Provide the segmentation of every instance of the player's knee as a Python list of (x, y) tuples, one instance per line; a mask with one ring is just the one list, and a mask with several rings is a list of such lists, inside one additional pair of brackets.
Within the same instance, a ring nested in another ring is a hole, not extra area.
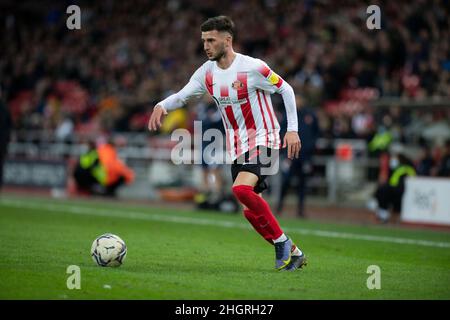
[(232, 187), (232, 191), (235, 196), (238, 200), (242, 200), (241, 199), (244, 195), (245, 191), (242, 189), (240, 185), (237, 185)]
[(245, 200), (249, 197), (249, 194), (253, 192), (253, 188), (252, 186), (244, 185), (236, 185), (238, 186), (233, 186), (232, 189), (233, 193), (235, 196), (241, 203), (246, 201)]

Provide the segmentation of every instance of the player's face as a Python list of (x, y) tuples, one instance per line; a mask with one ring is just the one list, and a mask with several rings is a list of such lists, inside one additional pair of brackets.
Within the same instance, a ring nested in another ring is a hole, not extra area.
[(208, 59), (212, 61), (218, 61), (222, 57), (223, 57), (229, 44), (231, 36), (225, 32), (219, 32), (215, 30), (210, 31), (202, 32), (202, 39), (204, 50), (207, 55)]

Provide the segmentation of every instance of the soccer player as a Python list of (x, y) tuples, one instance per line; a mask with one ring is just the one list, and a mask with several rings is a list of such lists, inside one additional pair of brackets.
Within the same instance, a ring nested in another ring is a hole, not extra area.
[(273, 158), (281, 145), (279, 133), (280, 127), (274, 112), (270, 97), (275, 92), (281, 94), (287, 114), (288, 126), (283, 141), (282, 148), (287, 148), (289, 159), (298, 158), (301, 146), (298, 130), (295, 96), (292, 87), (274, 72), (261, 60), (237, 53), (233, 49), (233, 37), (236, 31), (233, 22), (228, 16), (219, 16), (209, 19), (201, 25), (201, 36), (208, 61), (195, 71), (187, 85), (178, 92), (158, 103), (154, 108), (147, 127), (152, 131), (160, 128), (162, 118), (169, 111), (183, 106), (189, 98), (207, 93), (214, 99), (221, 114), (226, 131), (227, 149), (232, 161), (231, 170), (233, 181), (232, 191), (244, 208), (244, 215), (258, 233), (275, 247), (275, 269), (293, 271), (306, 264), (306, 256), (281, 229), (268, 204), (260, 194), (268, 187), (265, 181), (268, 162), (261, 160), (263, 154)]

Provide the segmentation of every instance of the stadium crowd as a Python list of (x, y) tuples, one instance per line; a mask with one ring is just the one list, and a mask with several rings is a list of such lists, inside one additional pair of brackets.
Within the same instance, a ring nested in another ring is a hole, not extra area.
[[(448, 133), (450, 113), (450, 42), (443, 39), (450, 39), (449, 8), (444, 1), (375, 1), (382, 9), (382, 30), (367, 30), (367, 1), (324, 1), (236, 0), (229, 2), (211, 0), (129, 1), (76, 1), (81, 9), (81, 30), (68, 30), (66, 24), (68, 2), (45, 1), (31, 2), (2, 1), (0, 18), (4, 28), (1, 35), (3, 46), (0, 61), (0, 83), (16, 129), (55, 130), (56, 136), (63, 140), (73, 132), (94, 131), (145, 131), (151, 107), (163, 97), (182, 87), (196, 68), (206, 60), (201, 44), (199, 26), (207, 17), (222, 14), (230, 15), (236, 22), (238, 32), (234, 43), (237, 51), (263, 59), (288, 81), (308, 106), (316, 110), (322, 137), (330, 138), (363, 138), (369, 140), (382, 127), (392, 128), (395, 140), (418, 143), (422, 139), (434, 140), (422, 134), (437, 126)], [(397, 97), (415, 101), (425, 98), (444, 102), (442, 109), (417, 108), (412, 111), (401, 107), (379, 108), (371, 106), (370, 102), (380, 97)], [(195, 101), (182, 118), (186, 127), (195, 114)], [(281, 118), (283, 113), (282, 102), (275, 99)]]

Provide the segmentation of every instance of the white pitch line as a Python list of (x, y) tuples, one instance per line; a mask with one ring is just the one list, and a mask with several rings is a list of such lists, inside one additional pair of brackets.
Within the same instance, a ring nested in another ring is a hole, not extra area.
[[(171, 215), (152, 214), (144, 212), (126, 210), (120, 211), (112, 209), (101, 209), (88, 207), (69, 205), (53, 204), (3, 199), (1, 199), (0, 204), (6, 206), (29, 209), (41, 209), (54, 212), (60, 212), (83, 215), (113, 217), (153, 221), (157, 221), (201, 225), (216, 226), (221, 227), (232, 228), (251, 229), (250, 225), (228, 221), (213, 219), (196, 218)], [(431, 247), (450, 248), (450, 242), (440, 242), (424, 240), (371, 235), (365, 235), (341, 232), (305, 229), (301, 228), (289, 228), (282, 228), (287, 232), (321, 237), (371, 241), (424, 246)]]

